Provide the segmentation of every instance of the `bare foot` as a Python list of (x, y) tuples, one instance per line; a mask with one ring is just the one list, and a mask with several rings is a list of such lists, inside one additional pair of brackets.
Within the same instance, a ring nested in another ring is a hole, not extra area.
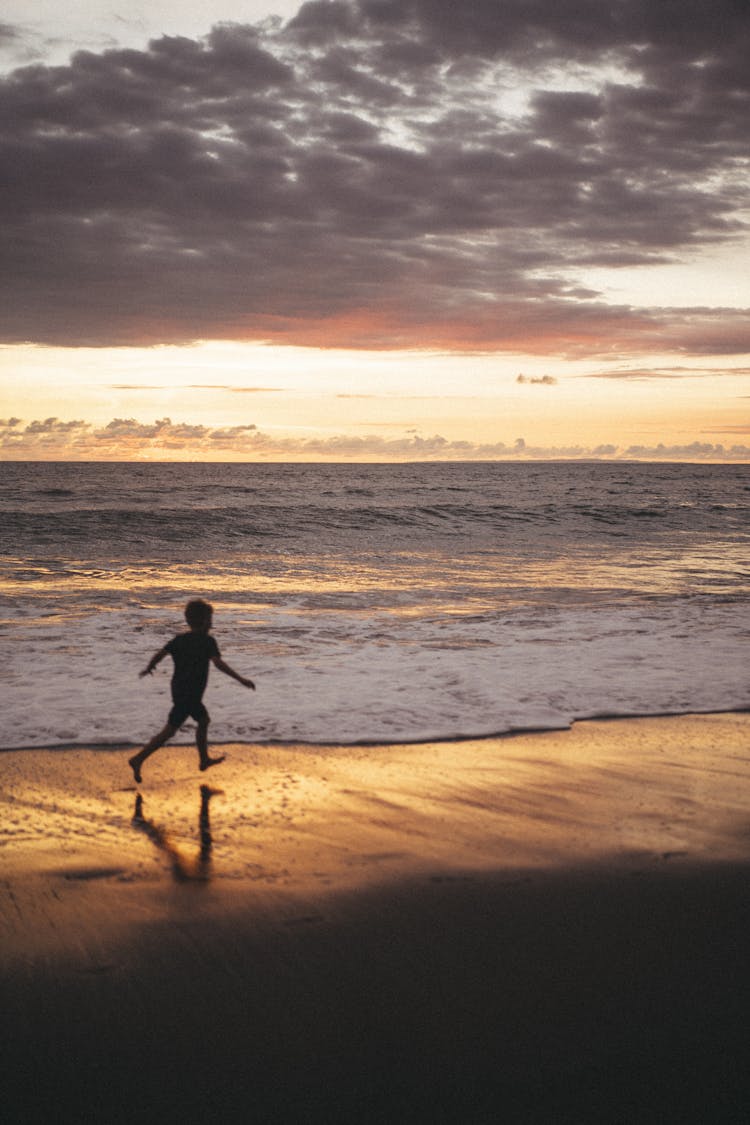
[(210, 758), (212, 757), (208, 757), (200, 762), (199, 770), (204, 771), (213, 766), (220, 764), (225, 760), (225, 756)]
[(141, 765), (136, 756), (129, 759), (129, 764), (132, 769), (136, 783), (141, 783), (142, 779), (141, 772)]

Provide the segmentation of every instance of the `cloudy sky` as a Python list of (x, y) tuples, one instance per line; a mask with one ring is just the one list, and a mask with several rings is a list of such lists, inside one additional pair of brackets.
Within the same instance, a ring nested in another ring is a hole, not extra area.
[(749, 195), (750, 15), (743, 0), (320, 0), (301, 5), (283, 0), (153, 0), (149, 5), (95, 0), (61, 9), (58, 0), (6, 0), (0, 30), (0, 138), (4, 186), (0, 198), (0, 448), (4, 457), (341, 458), (627, 456), (746, 460), (750, 457)]

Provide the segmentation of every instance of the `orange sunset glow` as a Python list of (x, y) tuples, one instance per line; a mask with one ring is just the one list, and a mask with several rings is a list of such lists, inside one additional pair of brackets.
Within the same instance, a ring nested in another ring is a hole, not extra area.
[(4, 254), (0, 301), (0, 456), (6, 459), (347, 460), (601, 458), (744, 461), (749, 455), (750, 337), (747, 290), (748, 194), (746, 23), (736, 5), (688, 4), (673, 28), (647, 5), (627, 0), (618, 16), (601, 6), (566, 17), (566, 4), (480, 3), (454, 9), (431, 0), (384, 6), (369, 0), (280, 1), (274, 16), (261, 2), (134, 6), (131, 20), (115, 19), (99, 0), (78, 12), (12, 0), (0, 32), (3, 164), (11, 170), (2, 202)]
[(0, 970), (3, 1120), (14, 1125), (738, 1125), (750, 1104), (747, 1058), (750, 735), (747, 641), (750, 631), (750, 6), (747, 0), (127, 0), (5, 0), (0, 18), (0, 594), (6, 655), (0, 752)]

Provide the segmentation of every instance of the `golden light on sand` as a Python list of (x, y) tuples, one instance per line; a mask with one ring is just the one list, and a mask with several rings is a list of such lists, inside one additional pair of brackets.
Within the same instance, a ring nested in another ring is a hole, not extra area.
[[(698, 1064), (711, 1072), (718, 1025), (734, 1068), (739, 1065), (747, 976), (741, 950), (745, 905), (748, 804), (747, 714), (577, 724), (572, 731), (472, 742), (385, 747), (226, 747), (229, 759), (211, 772), (211, 794), (185, 748), (162, 752), (139, 793), (124, 782), (127, 751), (29, 752), (3, 756), (0, 963), (17, 1061), (12, 1073), (26, 1105), (29, 1058), (37, 1091), (63, 1066), (70, 1098), (88, 1066), (81, 1099), (112, 1099), (113, 1072), (121, 1091), (146, 1088), (152, 1109), (176, 1056), (193, 1060), (168, 1089), (157, 1119), (169, 1119), (177, 1095), (192, 1103), (204, 1089), (206, 1066), (235, 1097), (237, 1123), (258, 1100), (275, 1107), (293, 1076), (287, 1120), (302, 1120), (309, 1104), (309, 1060), (341, 1104), (340, 1074), (380, 1074), (380, 1056), (406, 1059), (409, 1078), (448, 1073), (440, 1099), (458, 1088), (462, 1108), (447, 1120), (463, 1121), (466, 1062), (494, 1076), (501, 1045), (500, 1105), (517, 1086), (524, 1097), (557, 1074), (567, 1091), (595, 1064), (608, 1095), (614, 1050), (626, 1087), (622, 1104), (633, 1104), (633, 1081), (655, 1041), (658, 1083), (678, 1065), (680, 1090)], [(639, 1106), (653, 1108), (653, 1083), (638, 1086)], [(30, 1048), (40, 1040), (52, 1044), (42, 1056)], [(685, 1036), (698, 1043), (685, 1062)]]
[[(257, 895), (275, 892), (314, 898), (360, 886), (433, 872), (523, 871), (604, 863), (640, 870), (678, 856), (697, 863), (743, 858), (748, 815), (747, 759), (743, 751), (749, 720), (744, 714), (730, 715), (579, 723), (571, 730), (482, 740), (383, 747), (229, 746), (226, 761), (208, 776), (198, 774), (193, 747), (167, 747), (149, 761), (139, 794), (129, 785), (124, 753), (26, 751), (6, 758), (4, 852), (9, 871), (83, 882), (98, 880), (152, 889), (171, 883), (178, 868), (187, 883), (195, 871), (220, 894), (243, 885)], [(196, 868), (205, 831), (210, 829), (210, 862)], [(200, 785), (211, 783), (210, 813)]]

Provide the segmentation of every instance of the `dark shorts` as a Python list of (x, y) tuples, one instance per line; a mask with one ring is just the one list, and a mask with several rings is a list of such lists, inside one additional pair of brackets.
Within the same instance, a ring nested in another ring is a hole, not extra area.
[(204, 722), (209, 723), (209, 715), (204, 705), (201, 700), (179, 699), (175, 699), (168, 717), (168, 724), (176, 728), (180, 727), (188, 717), (192, 717), (198, 723)]

